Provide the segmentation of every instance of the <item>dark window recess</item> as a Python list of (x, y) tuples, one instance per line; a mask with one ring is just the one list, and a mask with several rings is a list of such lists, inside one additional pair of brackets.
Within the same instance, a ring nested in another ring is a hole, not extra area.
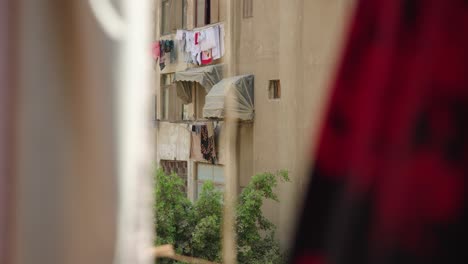
[(187, 168), (187, 161), (167, 160), (160, 160), (160, 165), (163, 171), (167, 174), (175, 173), (176, 174), (184, 181), (184, 192), (187, 193), (187, 173), (188, 175)]
[(243, 0), (243, 18), (249, 18), (253, 17), (253, 0)]
[(280, 80), (270, 80), (269, 83), (269, 89), (268, 91), (269, 99), (280, 99), (281, 95), (281, 87)]
[(196, 0), (196, 4), (195, 6), (196, 8), (195, 17), (196, 27), (200, 27), (214, 23), (217, 23), (219, 20), (219, 0)]
[(210, 9), (211, 5), (211, 1), (206, 1), (205, 8), (205, 24), (208, 25), (211, 23), (211, 11), (210, 13), (211, 7)]

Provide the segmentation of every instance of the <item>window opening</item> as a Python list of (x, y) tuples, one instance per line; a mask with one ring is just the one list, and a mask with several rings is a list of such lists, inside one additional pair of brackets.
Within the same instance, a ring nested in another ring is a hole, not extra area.
[(281, 95), (281, 89), (280, 80), (270, 80), (269, 83), (269, 99), (280, 99)]
[(243, 18), (249, 18), (253, 17), (253, 0), (243, 0)]
[(199, 197), (198, 196), (201, 192), (204, 182), (208, 181), (212, 181), (216, 187), (217, 188), (222, 191), (224, 190), (225, 181), (224, 174), (224, 170), (223, 166), (201, 163), (197, 163), (197, 198)]

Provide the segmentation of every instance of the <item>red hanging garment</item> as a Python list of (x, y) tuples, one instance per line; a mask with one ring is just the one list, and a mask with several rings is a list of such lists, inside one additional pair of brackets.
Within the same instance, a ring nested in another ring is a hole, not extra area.
[(468, 0), (360, 0), (337, 78), (322, 131), (313, 170), (292, 254), (292, 263), (334, 264), (347, 263), (412, 263), (468, 263), (468, 191)]

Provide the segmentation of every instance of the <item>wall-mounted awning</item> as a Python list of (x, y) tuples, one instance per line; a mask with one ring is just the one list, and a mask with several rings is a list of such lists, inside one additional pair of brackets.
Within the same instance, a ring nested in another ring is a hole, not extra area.
[(184, 103), (190, 103), (192, 100), (191, 87), (188, 82), (196, 82), (205, 88), (207, 94), (215, 84), (219, 82), (222, 78), (223, 74), (223, 64), (218, 64), (216, 65), (205, 66), (203, 67), (191, 68), (185, 71), (175, 73), (175, 82), (177, 82), (177, 95), (181, 98)]
[[(253, 120), (254, 116), (254, 75), (243, 75), (227, 78), (222, 80), (218, 83), (214, 85), (207, 95), (205, 101), (205, 105), (203, 109), (203, 116), (206, 118), (224, 118), (225, 114), (225, 111), (232, 111), (233, 117), (243, 120)], [(231, 95), (235, 103), (230, 109), (226, 109), (225, 104), (227, 98), (231, 98)]]

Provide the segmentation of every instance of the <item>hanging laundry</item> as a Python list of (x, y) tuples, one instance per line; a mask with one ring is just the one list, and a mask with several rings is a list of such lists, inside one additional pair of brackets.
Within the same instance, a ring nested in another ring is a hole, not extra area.
[(174, 47), (174, 42), (171, 40), (164, 40), (164, 47), (163, 45), (165, 53), (170, 53)]
[[(166, 54), (169, 54), (170, 63), (176, 62), (177, 58), (177, 53), (175, 47), (175, 42), (172, 40), (162, 40), (158, 42), (159, 44), (159, 61), (160, 69), (162, 70), (165, 68), (166, 64)], [(157, 47), (158, 43), (153, 46), (153, 52), (157, 54)]]
[(185, 52), (190, 53), (192, 52), (194, 44), (194, 32), (188, 31), (186, 31), (185, 40)]
[(175, 39), (177, 40), (179, 45), (178, 45), (180, 53), (181, 52), (185, 52), (186, 40), (185, 42), (186, 35), (186, 31), (184, 30), (177, 30)]
[(201, 32), (195, 32), (194, 40), (194, 44), (197, 45), (201, 44), (200, 43), (200, 36)]
[(163, 70), (165, 67), (165, 54), (164, 49), (165, 51), (164, 45), (165, 47), (165, 41), (161, 41), (159, 42), (160, 50), (160, 57), (159, 62), (160, 70)]
[(185, 34), (185, 48), (184, 53), (185, 61), (188, 63), (193, 63), (192, 49), (194, 44), (193, 45), (194, 37), (194, 33), (190, 31), (186, 31)]
[(212, 54), (211, 50), (207, 50), (209, 51), (202, 51), (201, 56), (201, 64), (204, 65), (208, 64), (212, 62)]
[(175, 39), (178, 40), (182, 40), (185, 32), (186, 31), (178, 29), (176, 32), (176, 34)]
[(152, 53), (153, 59), (157, 62), (160, 56), (160, 43), (158, 42), (154, 42), (152, 45)]
[(200, 52), (196, 54), (196, 64), (198, 65), (202, 65), (201, 58), (201, 52)]
[(195, 125), (197, 124), (193, 125), (192, 126), (192, 132), (193, 132), (199, 135), (201, 132), (201, 125)]
[[(205, 65), (210, 63), (214, 60), (220, 59), (224, 54), (224, 41), (225, 33), (223, 24), (219, 24), (200, 30), (195, 31), (181, 30), (177, 30), (175, 38), (179, 44), (179, 51), (184, 54), (184, 62), (191, 63), (198, 65)], [(203, 50), (208, 52), (203, 54)], [(175, 59), (172, 57), (171, 61)]]
[(191, 51), (193, 57), (201, 52), (200, 42), (200, 32), (196, 32), (195, 31), (193, 41), (192, 49)]
[(170, 53), (170, 62), (173, 63), (177, 61), (177, 53), (175, 47), (174, 41), (172, 40), (169, 41)]
[(210, 161), (214, 164), (216, 161), (216, 154), (215, 147), (214, 136), (209, 137), (207, 125), (202, 125), (201, 128), (201, 151), (205, 160)]
[(213, 26), (215, 27), (210, 27), (202, 31), (202, 36), (203, 36), (200, 42), (201, 51), (206, 51), (211, 50), (211, 49), (216, 47), (215, 32), (214, 28), (218, 26)]
[(212, 48), (212, 54), (213, 60), (216, 60), (221, 58), (220, 43), (220, 29), (219, 25), (217, 25), (213, 27), (215, 40), (215, 47)]

